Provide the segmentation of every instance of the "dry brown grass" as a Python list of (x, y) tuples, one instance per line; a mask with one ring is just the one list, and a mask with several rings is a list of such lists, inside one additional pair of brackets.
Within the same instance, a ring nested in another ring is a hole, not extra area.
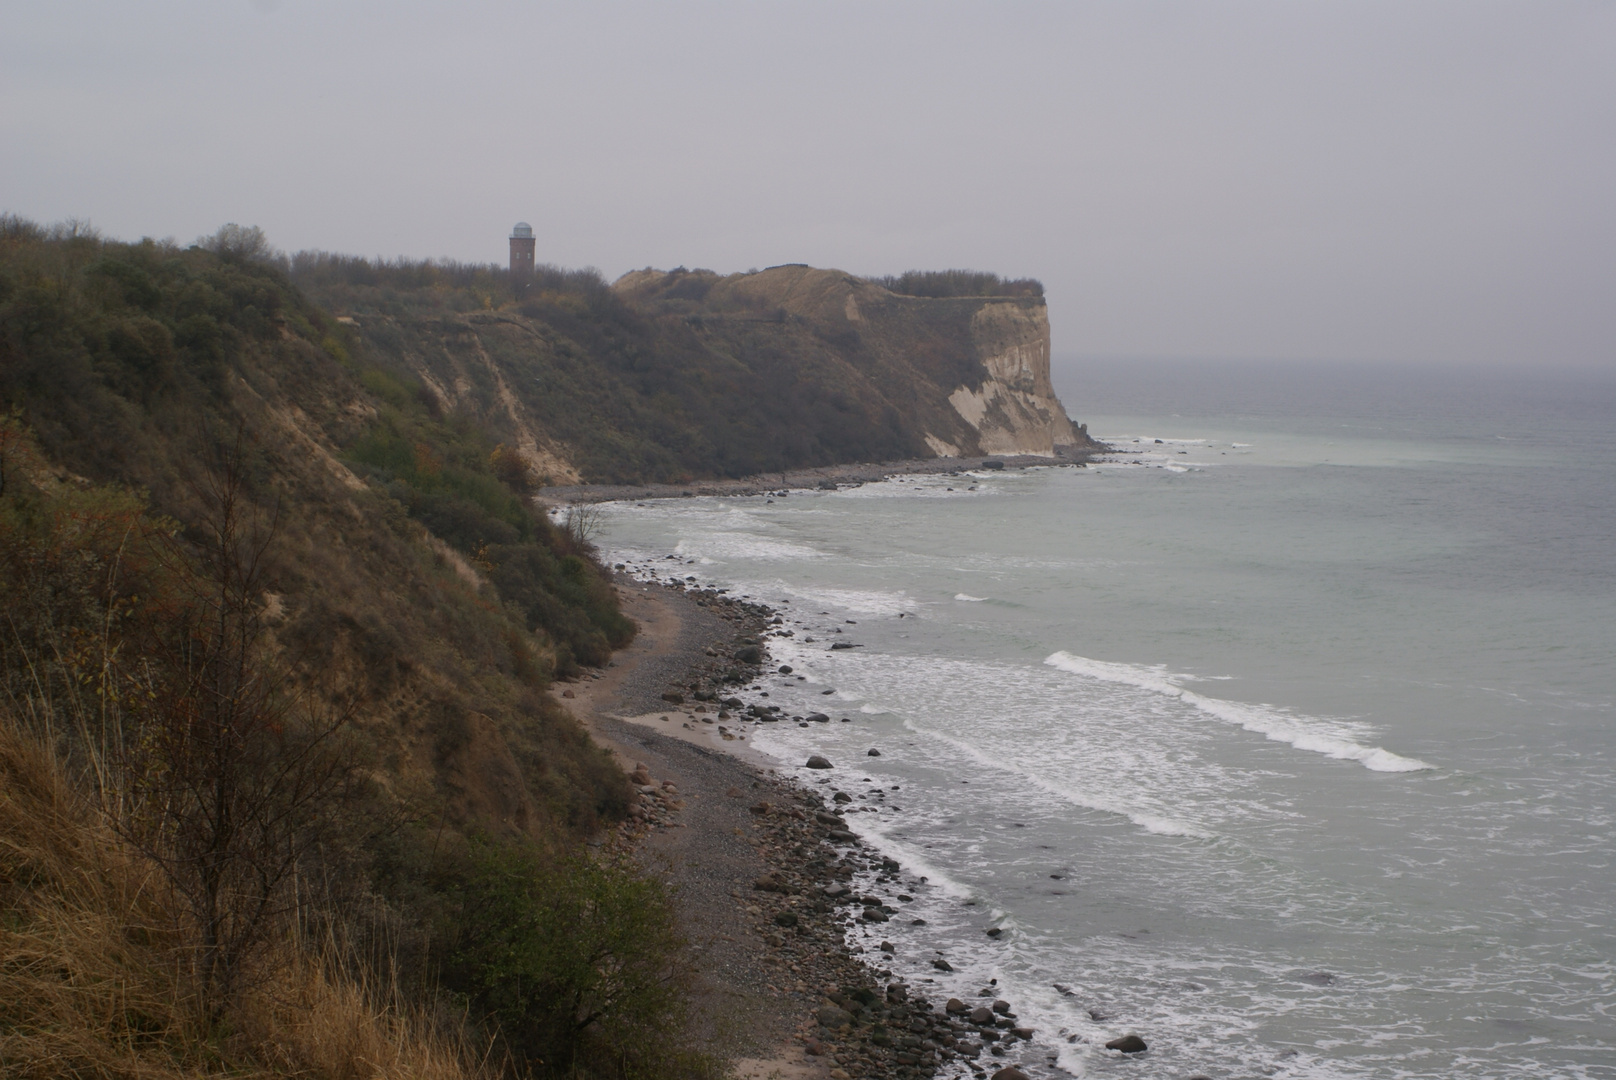
[(0, 1075), (10, 1078), (133, 1078), (156, 1080), (228, 1075), (234, 1077), (289, 1076), (341, 1080), (393, 1077), (415, 1080), (490, 1080), (498, 1071), (479, 1059), (460, 1025), (434, 1022), (421, 1010), (403, 1006), (388, 988), (362, 984), (286, 939), (227, 1013), (226, 1022), (206, 1030), (194, 996), (182, 907), (168, 894), (159, 874), (108, 829), (99, 811), (76, 791), (41, 743), (0, 714)]

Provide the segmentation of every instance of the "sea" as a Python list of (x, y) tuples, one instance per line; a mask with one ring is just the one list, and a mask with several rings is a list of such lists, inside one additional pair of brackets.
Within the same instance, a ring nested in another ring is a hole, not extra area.
[[(1005, 1056), (1036, 1077), (1616, 1078), (1616, 379), (1576, 374), (1099, 359), (1066, 363), (1057, 380), (1070, 412), (1115, 451), (1088, 465), (900, 477), (839, 490), (617, 503), (605, 507), (602, 550), (644, 578), (724, 588), (778, 610), (768, 674), (740, 694), (810, 720), (750, 725), (743, 735), (783, 773), (845, 802), (850, 828), (903, 869), (860, 882), (900, 914), (848, 930), (851, 945), (934, 1001), (1005, 999), (1035, 1035)], [(1131, 1058), (1103, 1046), (1133, 1032), (1150, 1048)], [(815, 753), (835, 768), (805, 769)]]

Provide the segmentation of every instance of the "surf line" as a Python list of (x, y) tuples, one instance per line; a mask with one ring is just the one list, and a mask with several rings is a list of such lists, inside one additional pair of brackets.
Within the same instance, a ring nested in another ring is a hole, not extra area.
[(1300, 749), (1343, 760), (1353, 760), (1376, 772), (1410, 772), (1436, 769), (1434, 765), (1377, 747), (1365, 746), (1343, 736), (1316, 730), (1306, 721), (1271, 709), (1203, 696), (1179, 686), (1165, 670), (1124, 663), (1094, 660), (1059, 650), (1045, 659), (1045, 664), (1066, 672), (1099, 681), (1133, 686), (1146, 691), (1180, 699), (1206, 715)]
[(995, 758), (967, 741), (916, 725), (912, 720), (904, 719), (902, 723), (904, 728), (918, 735), (938, 740), (968, 755), (984, 768), (1007, 773), (1024, 783), (1030, 783), (1051, 796), (1081, 808), (1123, 817), (1152, 834), (1210, 839), (1214, 834), (1198, 827), (1166, 816), (1124, 806), (1111, 801), (1082, 795), (1063, 785), (1047, 780), (1017, 763)]

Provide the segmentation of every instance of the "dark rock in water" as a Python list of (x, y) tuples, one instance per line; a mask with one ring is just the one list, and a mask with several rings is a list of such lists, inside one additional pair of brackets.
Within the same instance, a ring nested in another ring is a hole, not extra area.
[(986, 460), (981, 463), (981, 468), (988, 470), (1003, 470), (1005, 467), (1005, 462), (997, 460)]
[(1149, 1048), (1144, 1040), (1136, 1034), (1130, 1034), (1111, 1040), (1104, 1044), (1106, 1049), (1115, 1050), (1127, 1054), (1143, 1053)]
[(1092, 1008), (1087, 1011), (1090, 1018), (1096, 1022), (1104, 1022), (1112, 1018), (1098, 1009)]
[(1030, 1080), (1027, 1074), (1012, 1065), (998, 1070), (992, 1074), (991, 1080)]
[(998, 999), (993, 1002), (991, 1007), (993, 1012), (1005, 1016), (1009, 1016), (1011, 1012), (1011, 1006), (1005, 999)]
[(778, 673), (785, 675), (792, 674), (793, 670), (791, 666), (787, 665), (781, 665), (778, 669)]
[(853, 1019), (852, 1014), (835, 1005), (825, 1005), (818, 1009), (816, 1015), (819, 1022), (822, 1026), (833, 1030), (852, 1023)]
[(1187, 1080), (1210, 1080), (1212, 1079), (1204, 1074), (1196, 1074), (1187, 1078)]
[(1321, 971), (1314, 971), (1297, 976), (1299, 981), (1319, 986), (1328, 986), (1335, 985), (1338, 980), (1333, 974)]
[(1017, 1037), (1025, 1041), (1030, 1041), (1035, 1033), (1035, 1029), (1023, 1026), (1017, 1026), (1010, 1029), (1011, 1033)]
[(734, 651), (733, 657), (736, 661), (746, 664), (757, 664), (761, 662), (762, 652), (758, 646), (745, 646)]
[(932, 966), (937, 970), (947, 972), (951, 972), (955, 969), (944, 959), (938, 958), (932, 960)]
[(872, 748), (867, 751), (867, 756), (876, 757), (881, 756), (881, 752), (876, 748)]
[(831, 840), (842, 843), (855, 843), (858, 839), (857, 835), (847, 830), (839, 830), (833, 829), (828, 832), (828, 836)]
[(820, 755), (811, 755), (806, 762), (806, 767), (812, 769), (830, 769), (834, 767), (827, 759)]
[(682, 704), (684, 701), (684, 697), (680, 692), (668, 691), (661, 694), (661, 699), (672, 704)]
[(969, 1007), (964, 1004), (960, 999), (954, 998), (950, 998), (945, 1005), (945, 1011), (952, 1015), (962, 1015), (970, 1012)]
[(847, 822), (843, 819), (833, 814), (823, 811), (816, 811), (815, 818), (820, 824), (836, 828), (847, 829)]
[(833, 801), (838, 804), (849, 803), (852, 801), (852, 797), (846, 793), (838, 791), (833, 794)]
[(804, 719), (808, 722), (828, 723), (830, 719), (827, 714), (819, 712), (814, 712), (807, 715)]
[(922, 925), (927, 925), (926, 921), (922, 918), (916, 918), (911, 921), (911, 925), (917, 926)]
[(1074, 993), (1070, 987), (1064, 984), (1054, 983), (1052, 987), (1065, 996), (1074, 996)]
[(721, 704), (729, 708), (736, 709), (742, 708), (745, 704), (740, 698), (732, 696), (722, 699)]
[(847, 650), (863, 646), (847, 642), (836, 642), (830, 645), (830, 651)]
[(861, 917), (864, 922), (887, 922), (890, 917), (876, 907), (868, 907), (863, 910)]
[(833, 899), (848, 895), (852, 891), (848, 885), (838, 882), (825, 886), (822, 891), (825, 895)]
[(991, 938), (997, 938), (1001, 936), (1003, 932), (1002, 928), (998, 927), (993, 927), (986, 930), (986, 934)]
[(973, 1024), (980, 1025), (992, 1024), (995, 1018), (993, 1013), (989, 1008), (983, 1007), (977, 1007), (968, 1013), (968, 1018)]

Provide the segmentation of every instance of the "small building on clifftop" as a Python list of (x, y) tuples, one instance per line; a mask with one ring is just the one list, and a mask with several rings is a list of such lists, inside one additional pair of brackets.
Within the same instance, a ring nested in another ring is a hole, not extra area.
[(531, 278), (535, 263), (535, 247), (536, 243), (531, 226), (525, 222), (517, 222), (510, 235), (510, 272), (514, 282), (524, 282)]

